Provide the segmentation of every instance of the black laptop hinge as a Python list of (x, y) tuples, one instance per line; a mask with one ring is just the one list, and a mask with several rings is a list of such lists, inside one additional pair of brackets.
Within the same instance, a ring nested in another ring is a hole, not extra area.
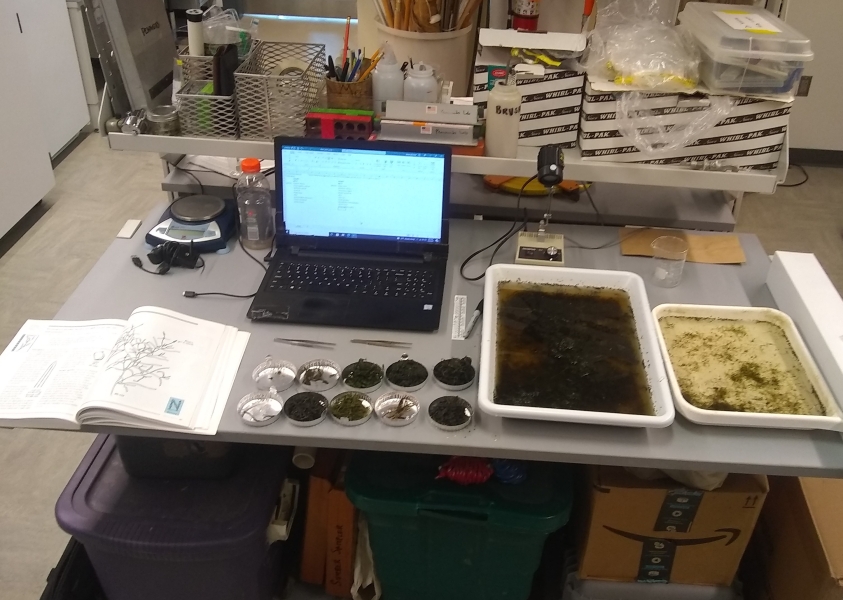
[(423, 255), (423, 259), (425, 263), (427, 263), (432, 262), (433, 258), (433, 254), (430, 252), (424, 252)]

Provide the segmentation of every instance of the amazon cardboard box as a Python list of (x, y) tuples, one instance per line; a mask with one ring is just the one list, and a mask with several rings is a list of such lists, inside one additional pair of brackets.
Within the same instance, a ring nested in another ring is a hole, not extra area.
[(766, 476), (730, 474), (722, 487), (712, 492), (685, 488), (671, 479), (644, 481), (617, 467), (594, 467), (591, 473), (588, 525), (580, 553), (579, 577), (605, 580), (714, 585), (731, 585), (769, 490)]
[(769, 495), (742, 570), (746, 596), (755, 600), (843, 600), (843, 492), (843, 480), (784, 477), (771, 477)]

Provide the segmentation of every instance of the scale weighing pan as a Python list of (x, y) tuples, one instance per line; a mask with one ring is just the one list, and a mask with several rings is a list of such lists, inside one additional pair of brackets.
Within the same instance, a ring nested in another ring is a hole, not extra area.
[(233, 202), (227, 202), (218, 197), (207, 195), (193, 195), (179, 198), (170, 205), (161, 217), (158, 224), (146, 234), (145, 241), (152, 247), (171, 241), (187, 244), (192, 242), (194, 251), (201, 253), (216, 252), (222, 254), (229, 252), (227, 242), (235, 233), (236, 208)]

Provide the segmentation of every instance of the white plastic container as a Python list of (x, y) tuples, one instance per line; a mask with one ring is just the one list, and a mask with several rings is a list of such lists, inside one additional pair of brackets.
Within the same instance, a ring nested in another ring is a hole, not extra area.
[(414, 67), (407, 70), (407, 76), (404, 82), (404, 86), (403, 99), (411, 102), (419, 102), (434, 103), (438, 102), (439, 94), (439, 82), (434, 75), (433, 68), (429, 65), (419, 61)]
[(399, 65), (391, 47), (387, 44), (384, 50), (384, 56), (378, 63), (372, 74), (373, 111), (379, 116), (385, 111), (385, 103), (389, 100), (404, 100), (404, 74)]
[(694, 37), (701, 51), (700, 77), (711, 91), (718, 92), (772, 96), (787, 101), (793, 100), (805, 63), (814, 59), (809, 40), (794, 28), (763, 9), (756, 7), (690, 2), (678, 17), (682, 27)]
[(516, 158), (520, 125), (521, 94), (514, 82), (510, 84), (499, 80), (489, 95), (486, 112), (486, 123), (485, 154), (490, 157), (507, 158)]
[[(769, 308), (671, 304), (663, 304), (652, 310), (657, 326), (658, 342), (663, 356), (676, 407), (688, 420), (699, 424), (790, 429), (839, 429), (843, 420), (841, 412), (809, 352), (790, 317), (781, 311)], [(795, 415), (764, 413), (748, 413), (700, 409), (686, 400), (683, 395), (669, 355), (668, 348), (658, 321), (669, 316), (701, 317), (748, 322), (753, 321), (764, 321), (773, 323), (783, 330), (788, 342), (805, 371), (807, 376), (828, 416)]]
[[(501, 417), (634, 427), (662, 428), (672, 424), (675, 412), (663, 360), (659, 348), (656, 330), (643, 279), (638, 275), (630, 272), (504, 264), (497, 264), (486, 270), (478, 402), (479, 408), (486, 413)], [(650, 392), (654, 415), (639, 415), (503, 405), (494, 403), (494, 391), (496, 379), (498, 284), (509, 281), (609, 288), (623, 290), (628, 294), (632, 308), (641, 352)]]
[[(461, 96), (467, 94), (471, 75), (472, 61), (475, 49), (474, 44), (473, 25), (456, 31), (429, 33), (405, 31), (388, 27), (374, 20), (376, 38), (370, 41), (366, 36), (358, 38), (358, 42), (369, 47), (377, 47), (387, 40), (394, 52), (399, 65), (412, 58), (415, 65), (421, 62), (433, 66), (441, 79), (454, 82), (454, 96)], [(360, 24), (357, 29), (361, 34), (369, 25)]]

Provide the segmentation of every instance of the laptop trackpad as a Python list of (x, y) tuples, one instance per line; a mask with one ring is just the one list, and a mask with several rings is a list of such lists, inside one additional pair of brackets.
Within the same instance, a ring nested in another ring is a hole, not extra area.
[(324, 320), (328, 322), (334, 321), (337, 317), (341, 317), (345, 316), (349, 301), (348, 296), (338, 295), (315, 295), (305, 298), (299, 305), (299, 316), (302, 320), (311, 321), (315, 321)]

